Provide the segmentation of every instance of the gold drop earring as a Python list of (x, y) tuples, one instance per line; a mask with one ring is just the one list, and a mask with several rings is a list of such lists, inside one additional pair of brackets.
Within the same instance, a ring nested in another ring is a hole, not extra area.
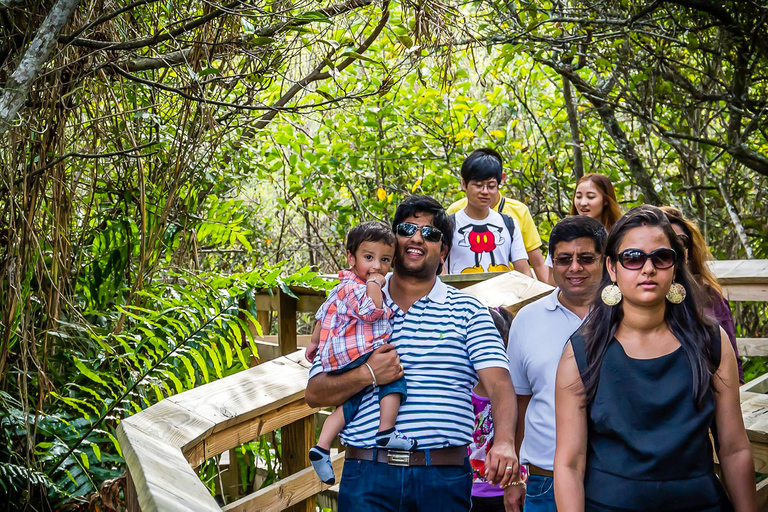
[(622, 299), (622, 295), (621, 291), (615, 282), (611, 282), (613, 283), (603, 288), (601, 292), (601, 299), (606, 305), (610, 306), (614, 306), (620, 303)]
[(668, 292), (667, 291), (666, 297), (668, 301), (674, 304), (681, 304), (685, 299), (687, 295), (687, 291), (683, 285), (674, 281), (673, 281)]

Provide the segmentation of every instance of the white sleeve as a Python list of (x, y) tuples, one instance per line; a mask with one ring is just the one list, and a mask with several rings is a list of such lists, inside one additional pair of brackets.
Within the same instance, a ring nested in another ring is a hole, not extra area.
[(545, 260), (545, 265), (548, 267), (553, 268), (553, 264), (551, 256), (551, 254), (547, 254), (547, 256)]
[(521, 230), (518, 221), (513, 218), (514, 228), (514, 234), (512, 238), (511, 251), (511, 256), (510, 261), (527, 260), (528, 256), (524, 243)]
[(522, 358), (519, 335), (519, 332), (523, 323), (515, 318), (512, 323), (509, 334), (507, 350), (509, 361), (510, 375), (512, 379), (516, 394), (521, 395), (531, 395), (532, 391), (525, 367), (525, 363)]

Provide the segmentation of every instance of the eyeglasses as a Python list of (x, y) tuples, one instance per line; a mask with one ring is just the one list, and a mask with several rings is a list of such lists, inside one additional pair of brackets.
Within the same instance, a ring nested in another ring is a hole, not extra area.
[(416, 234), (417, 230), (420, 230), (422, 238), (426, 241), (433, 242), (440, 242), (443, 237), (443, 233), (437, 228), (430, 226), (419, 226), (413, 223), (407, 222), (396, 225), (395, 230), (396, 234), (405, 237), (412, 237)]
[(684, 248), (689, 249), (690, 249), (691, 245), (690, 247), (691, 240), (689, 236), (685, 234), (679, 234), (678, 237), (679, 241), (683, 244)]
[(660, 248), (648, 254), (638, 249), (627, 249), (618, 254), (618, 260), (625, 269), (630, 270), (641, 270), (645, 265), (646, 261), (650, 258), (652, 263), (655, 268), (661, 270), (671, 268), (676, 262), (677, 256), (675, 251), (670, 248)]
[[(598, 259), (597, 255), (591, 254), (579, 254), (576, 258), (579, 265), (584, 266), (588, 266), (594, 264)], [(565, 267), (569, 267), (573, 264), (573, 259), (572, 255), (564, 255), (556, 257), (552, 261), (558, 266)]]
[(498, 188), (498, 182), (494, 180), (494, 181), (485, 182), (471, 181), (468, 182), (468, 186), (478, 191), (482, 191), (485, 187), (489, 192), (495, 192)]

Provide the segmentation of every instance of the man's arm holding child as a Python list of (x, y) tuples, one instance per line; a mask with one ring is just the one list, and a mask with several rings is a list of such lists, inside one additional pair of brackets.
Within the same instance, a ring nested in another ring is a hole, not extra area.
[(364, 365), (339, 375), (333, 375), (329, 373), (320, 373), (309, 379), (305, 394), (305, 400), (310, 407), (318, 407), (337, 406), (342, 404), (358, 392), (373, 383), (374, 375), (377, 385), (388, 384), (402, 377), (404, 373), (400, 366), (400, 359), (393, 345), (386, 343), (373, 352), (367, 362), (370, 367)]

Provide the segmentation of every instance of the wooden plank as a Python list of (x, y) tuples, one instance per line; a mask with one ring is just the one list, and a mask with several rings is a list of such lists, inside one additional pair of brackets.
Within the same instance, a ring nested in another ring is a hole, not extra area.
[(755, 467), (755, 471), (759, 473), (768, 473), (768, 446), (761, 443), (757, 443), (753, 442), (751, 444), (753, 460)]
[[(255, 342), (258, 344), (270, 344), (278, 346), (279, 340), (279, 335), (267, 335), (265, 336), (255, 336)], [(297, 335), (296, 337), (298, 348), (306, 348), (309, 344), (311, 340), (311, 334), (307, 334), (303, 335)]]
[(764, 259), (760, 260), (752, 259), (754, 260), (718, 260), (709, 262), (711, 268), (721, 285), (742, 284), (754, 284), (759, 283), (768, 284), (768, 260)]
[(768, 510), (768, 479), (765, 479), (757, 484), (757, 511), (763, 511)]
[(492, 272), (488, 273), (478, 273), (456, 274), (445, 274), (438, 276), (443, 282), (459, 289), (462, 289), (487, 280), (507, 272)]
[(314, 314), (323, 304), (325, 302), (326, 298), (325, 294), (321, 295), (298, 295), (297, 310), (299, 312), (309, 312)]
[[(278, 336), (274, 335), (261, 337), (257, 337), (255, 342), (258, 349), (258, 364), (275, 359), (280, 356), (280, 349), (278, 343)], [(311, 340), (311, 335), (297, 335), (297, 343), (298, 347), (303, 349), (307, 347)]]
[[(222, 512), (278, 512), (308, 497), (313, 496), (329, 487), (318, 479), (312, 468), (308, 468), (281, 480), (270, 486), (243, 498), (222, 508)], [(332, 457), (334, 471), (337, 477), (341, 475), (344, 461), (344, 452)]]
[[(262, 330), (262, 334), (269, 335), (271, 313), (270, 311), (262, 310), (257, 311), (256, 319), (260, 326)], [(257, 333), (255, 329), (252, 331), (255, 337)]]
[[(285, 426), (281, 429), (282, 453), (282, 474), (284, 478), (308, 468), (311, 464), (309, 457), (309, 450), (315, 443), (314, 421), (311, 415)], [(313, 495), (299, 502), (293, 502), (287, 510), (291, 512), (315, 512), (316, 503)]]
[[(308, 375), (307, 368), (287, 358), (279, 358), (229, 376), (225, 378), (165, 399), (196, 413), (200, 417), (214, 424), (213, 432), (217, 432), (252, 419), (287, 404), (303, 398)], [(295, 357), (304, 357), (300, 351)]]
[(279, 306), (278, 298), (275, 294), (271, 294), (266, 292), (262, 292), (254, 297), (254, 306), (257, 311), (277, 311)]
[(123, 422), (131, 425), (173, 446), (184, 447), (197, 444), (213, 431), (214, 423), (198, 415), (198, 413), (169, 399), (165, 399), (133, 416), (126, 418)]
[(736, 284), (723, 286), (723, 296), (732, 302), (759, 302), (768, 301), (768, 284)]
[[(219, 467), (221, 487), (221, 494), (226, 497), (226, 502), (236, 501), (242, 493), (240, 482), (240, 472), (237, 454), (237, 450), (232, 449), (227, 452), (223, 452), (227, 455), (226, 465), (220, 463)], [(224, 459), (225, 455), (222, 455), (222, 460)]]
[(313, 414), (319, 410), (308, 406), (302, 397), (299, 401), (293, 402), (248, 421), (228, 428), (213, 434), (204, 441), (205, 448), (204, 457), (207, 459), (260, 437), (260, 436)]
[(761, 356), (768, 356), (768, 338), (736, 338), (739, 356), (746, 356), (750, 357)]
[(744, 392), (746, 391), (756, 393), (764, 393), (768, 392), (768, 374), (765, 374), (746, 383), (740, 387), (740, 391)]
[(125, 508), (126, 512), (141, 512), (138, 502), (137, 493), (131, 474), (128, 468), (125, 473), (125, 489), (124, 493), (125, 503)]
[(296, 343), (297, 331), (297, 300), (281, 290), (278, 293), (279, 300), (278, 319), (278, 336), (281, 355), (286, 355), (296, 351), (298, 347)]
[(741, 408), (745, 427), (750, 441), (754, 443), (759, 443), (768, 444), (768, 395), (759, 393), (753, 394), (742, 394), (741, 399)]
[(515, 271), (501, 273), (485, 281), (467, 287), (462, 290), (476, 297), (487, 307), (503, 307), (514, 313), (523, 306), (540, 298), (550, 293), (554, 288), (547, 284), (536, 280)]
[(178, 448), (162, 441), (124, 421), (118, 426), (117, 434), (123, 454), (131, 474), (137, 493), (139, 508), (144, 512), (158, 512), (195, 511), (218, 512), (220, 508), (196, 473), (189, 465)]

